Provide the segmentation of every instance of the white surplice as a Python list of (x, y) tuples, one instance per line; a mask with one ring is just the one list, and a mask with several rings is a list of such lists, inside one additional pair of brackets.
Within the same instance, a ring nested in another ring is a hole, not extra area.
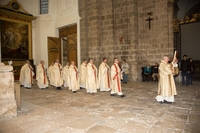
[(69, 90), (76, 91), (80, 89), (79, 84), (78, 70), (76, 66), (70, 65), (69, 70)]
[(56, 62), (53, 66), (53, 76), (51, 77), (53, 82), (53, 84), (52, 82), (53, 86), (57, 87), (61, 87), (63, 84), (62, 68), (61, 64), (57, 63)]
[(40, 63), (37, 67), (37, 72), (36, 76), (37, 84), (40, 89), (45, 88), (49, 87), (48, 86), (48, 83), (46, 71), (44, 67), (45, 66)]
[(97, 72), (98, 72), (96, 66), (94, 64), (88, 63), (87, 66), (86, 82), (86, 87), (87, 93), (97, 93), (97, 89), (100, 87), (98, 87), (98, 83)]
[(110, 91), (111, 90), (110, 87), (110, 70), (109, 72), (110, 68), (106, 63), (102, 62), (99, 67), (99, 76), (98, 74), (99, 83), (100, 91)]
[(69, 87), (69, 81), (70, 83), (69, 78), (69, 66), (67, 64), (63, 69), (63, 77), (64, 83), (64, 87)]
[(24, 66), (25, 66), (24, 64), (21, 68), (20, 72), (20, 76), (19, 79), (20, 85), (24, 85), (25, 79), (25, 73)]
[(24, 77), (25, 75), (24, 82), (24, 87), (31, 88), (32, 84), (33, 84), (33, 80), (34, 72), (31, 70), (33, 69), (32, 66), (26, 63), (24, 66)]
[(86, 88), (86, 78), (87, 68), (87, 64), (86, 64), (83, 62), (80, 67), (80, 73), (79, 77), (80, 83), (80, 87), (85, 88)]
[(118, 65), (119, 64), (115, 63), (111, 66), (111, 94), (114, 94), (123, 95), (121, 85), (121, 70)]

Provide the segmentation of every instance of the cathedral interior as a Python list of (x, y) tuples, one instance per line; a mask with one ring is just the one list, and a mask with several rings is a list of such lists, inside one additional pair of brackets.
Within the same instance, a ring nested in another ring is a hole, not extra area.
[[(200, 28), (200, 4), (199, 0), (33, 0), (0, 0), (0, 98), (0, 133), (111, 133), (200, 133), (200, 54), (199, 50), (200, 40), (199, 34)], [(57, 90), (51, 85), (46, 89), (39, 89), (37, 85), (36, 74), (33, 78), (33, 84), (30, 90), (20, 86), (19, 80), (21, 68), (28, 59), (30, 61), (35, 73), (37, 66), (42, 59), (45, 63), (45, 68), (48, 68), (56, 59), (60, 59), (60, 63), (65, 66), (67, 62), (74, 61), (79, 69), (84, 59), (93, 58), (95, 64), (98, 68), (104, 57), (108, 59), (107, 65), (111, 66), (115, 57), (119, 58), (120, 64), (125, 59), (130, 67), (129, 80), (127, 84), (122, 84), (122, 89), (125, 97), (116, 96), (112, 97), (109, 92), (97, 92), (95, 95), (87, 94), (85, 89), (81, 89), (74, 93), (62, 86), (62, 90)], [(178, 95), (175, 98), (175, 102), (171, 104), (161, 104), (157, 102), (155, 98), (158, 90), (158, 82), (143, 82), (144, 67), (148, 65), (154, 66), (157, 61), (159, 64), (163, 56), (167, 56), (173, 59), (175, 51), (179, 66), (185, 54), (188, 58), (192, 58), (195, 65), (193, 85), (185, 86), (181, 86), (181, 72), (174, 78)]]

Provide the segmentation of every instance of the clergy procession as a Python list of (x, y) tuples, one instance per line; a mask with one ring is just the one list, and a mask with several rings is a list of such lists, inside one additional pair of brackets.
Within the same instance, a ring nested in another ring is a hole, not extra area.
[[(57, 90), (62, 90), (62, 86), (67, 88), (74, 93), (75, 93), (80, 89), (86, 89), (86, 92), (92, 94), (97, 93), (98, 88), (101, 92), (105, 92), (110, 91), (110, 96), (120, 95), (118, 96), (122, 97), (126, 96), (122, 93), (121, 85), (121, 81), (123, 78), (122, 73), (123, 75), (123, 72), (119, 66), (119, 62), (118, 58), (115, 58), (113, 64), (110, 68), (107, 62), (107, 58), (103, 58), (103, 60), (99, 67), (99, 71), (97, 68), (94, 64), (93, 62), (93, 58), (89, 58), (89, 60), (84, 59), (83, 62), (80, 67), (80, 71), (76, 66), (76, 65), (74, 61), (68, 62), (66, 64), (63, 68), (61, 64), (60, 65), (59, 59), (57, 59), (49, 66), (48, 70), (44, 66), (44, 62), (42, 59), (36, 69), (36, 79), (38, 87), (38, 88), (43, 89), (48, 88), (48, 85), (54, 86)], [(29, 61), (27, 60), (26, 64), (23, 65), (20, 72), (20, 79), (19, 79), (21, 86), (23, 86), (28, 89), (31, 89), (31, 86), (33, 83), (34, 70)]]
[[(51, 86), (54, 86), (58, 90), (62, 90), (61, 87), (63, 86), (67, 88), (75, 94), (79, 89), (86, 89), (86, 92), (92, 94), (97, 93), (98, 88), (102, 92), (106, 92), (110, 91), (110, 96), (120, 95), (118, 96), (122, 97), (126, 96), (122, 93), (121, 82), (123, 79), (123, 83), (127, 84), (128, 78), (129, 65), (127, 63), (125, 59), (121, 69), (120, 67), (118, 58), (114, 58), (114, 63), (110, 68), (107, 62), (107, 58), (103, 58), (102, 62), (99, 67), (99, 71), (93, 62), (93, 58), (89, 58), (89, 60), (84, 59), (80, 67), (79, 71), (74, 61), (69, 62), (68, 61), (64, 67), (59, 63), (59, 59), (57, 59), (49, 66), (48, 71), (44, 66), (44, 62), (42, 59), (37, 67), (36, 72), (36, 77), (38, 88), (43, 89), (48, 88), (49, 82)], [(159, 66), (159, 72), (158, 93), (156, 100), (160, 103), (167, 103), (171, 104), (174, 100), (174, 96), (177, 95), (176, 88), (174, 80), (175, 70), (175, 65), (177, 60), (175, 55), (173, 61), (169, 64), (169, 57), (164, 56)], [(20, 77), (19, 82), (20, 80), (21, 85), (28, 89), (30, 89), (33, 83), (34, 70), (32, 66), (30, 65), (30, 61), (26, 60), (28, 61), (22, 66), (20, 73)]]

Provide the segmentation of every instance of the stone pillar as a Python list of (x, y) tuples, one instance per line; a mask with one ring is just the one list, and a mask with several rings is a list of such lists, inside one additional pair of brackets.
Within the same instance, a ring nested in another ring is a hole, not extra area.
[(17, 116), (17, 106), (14, 93), (14, 79), (13, 72), (10, 72), (14, 69), (12, 68), (14, 67), (5, 65), (2, 63), (0, 63), (0, 95), (0, 119), (3, 119)]

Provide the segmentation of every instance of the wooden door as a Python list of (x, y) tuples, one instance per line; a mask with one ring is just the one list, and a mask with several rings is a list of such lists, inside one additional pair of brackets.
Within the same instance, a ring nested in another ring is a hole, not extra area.
[(56, 60), (54, 59), (59, 59), (61, 62), (61, 46), (60, 39), (55, 37), (48, 37), (48, 66), (52, 65), (50, 64)]
[(77, 25), (75, 24), (76, 25), (67, 26), (69, 27), (64, 27), (60, 29), (59, 30), (59, 37), (62, 38), (66, 38), (64, 39), (66, 42), (63, 46), (63, 61), (64, 63), (74, 61), (77, 67), (78, 63), (77, 65), (78, 61), (77, 56)]
[(67, 58), (69, 62), (74, 61), (76, 65), (78, 65), (77, 62), (77, 34), (73, 34), (75, 35), (67, 35)]

